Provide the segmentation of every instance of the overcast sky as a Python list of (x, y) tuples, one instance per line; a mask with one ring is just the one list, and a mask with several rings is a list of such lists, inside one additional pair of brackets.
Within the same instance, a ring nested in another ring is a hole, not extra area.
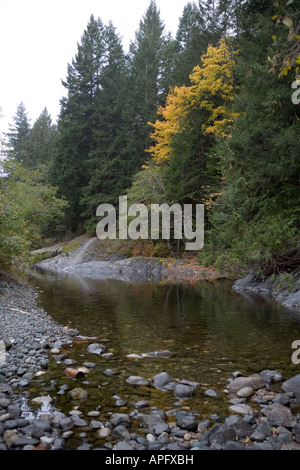
[[(0, 105), (3, 117), (0, 121), (0, 132), (6, 132), (19, 104), (23, 100), (32, 126), (45, 106), (55, 123), (59, 110), (59, 100), (65, 93), (60, 80), (66, 78), (67, 64), (71, 62), (77, 51), (77, 46), (92, 14), (96, 17), (100, 17), (105, 24), (111, 20), (122, 38), (125, 51), (127, 52), (130, 41), (134, 39), (139, 23), (150, 4), (150, 0), (13, 0), (0, 0)], [(190, 0), (155, 0), (159, 9), (167, 31), (175, 37), (180, 17), (186, 4)]]

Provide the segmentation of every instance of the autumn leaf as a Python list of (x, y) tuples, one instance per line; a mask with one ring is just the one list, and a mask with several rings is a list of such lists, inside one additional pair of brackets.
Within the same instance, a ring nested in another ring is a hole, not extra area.
[(190, 76), (191, 86), (174, 87), (170, 92), (168, 96), (164, 107), (160, 107), (158, 111), (159, 118), (154, 124), (148, 123), (155, 129), (151, 135), (155, 142), (155, 144), (147, 150), (153, 157), (157, 164), (161, 164), (169, 161), (172, 150), (174, 138), (186, 129), (189, 114), (196, 110), (203, 110), (205, 119), (202, 125), (202, 130), (204, 134), (213, 134), (225, 137), (229, 135), (224, 130), (232, 120), (237, 116), (229, 111), (229, 105), (233, 100), (233, 93), (234, 87), (233, 82), (234, 54), (230, 52), (229, 48), (225, 39), (222, 39), (217, 47), (209, 46), (206, 53), (201, 58), (201, 65), (196, 66)]

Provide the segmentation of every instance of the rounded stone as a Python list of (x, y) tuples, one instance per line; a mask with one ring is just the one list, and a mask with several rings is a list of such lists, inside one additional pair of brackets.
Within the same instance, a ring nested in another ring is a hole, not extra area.
[(193, 394), (193, 388), (188, 385), (182, 384), (178, 383), (180, 384), (177, 384), (174, 390), (174, 393), (175, 397), (180, 398), (188, 398), (192, 396)]
[(237, 396), (241, 398), (247, 398), (253, 395), (254, 391), (252, 387), (244, 387), (237, 392)]
[(111, 429), (107, 427), (101, 427), (97, 432), (98, 436), (102, 438), (106, 438), (106, 437), (110, 436), (111, 432)]
[(166, 372), (162, 372), (157, 374), (151, 378), (151, 382), (154, 387), (161, 390), (165, 390), (166, 385), (173, 381), (173, 379), (170, 374), (169, 374)]
[(176, 421), (176, 425), (180, 428), (189, 431), (196, 431), (197, 429), (197, 421), (194, 415), (191, 413), (184, 411), (181, 410), (177, 412), (175, 417)]

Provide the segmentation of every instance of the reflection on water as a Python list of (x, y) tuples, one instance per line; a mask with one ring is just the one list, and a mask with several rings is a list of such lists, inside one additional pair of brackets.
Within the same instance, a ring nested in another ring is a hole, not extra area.
[[(150, 405), (172, 409), (177, 401), (171, 392), (162, 392), (150, 387), (134, 387), (127, 384), (126, 380), (131, 374), (149, 378), (159, 372), (166, 371), (176, 380), (186, 379), (201, 383), (199, 393), (185, 404), (204, 417), (225, 410), (228, 406), (227, 398), (223, 391), (233, 372), (237, 370), (247, 375), (266, 369), (277, 369), (285, 379), (300, 372), (291, 361), (291, 343), (300, 337), (300, 315), (283, 308), (274, 301), (257, 296), (244, 296), (232, 290), (231, 283), (220, 281), (214, 283), (202, 282), (195, 286), (183, 284), (149, 283), (132, 284), (114, 280), (102, 281), (61, 274), (36, 272), (32, 279), (32, 285), (39, 288), (39, 303), (58, 322), (78, 329), (81, 335), (94, 336), (107, 345), (107, 351), (113, 352), (113, 358), (107, 360), (88, 353), (86, 343), (79, 344), (67, 352), (79, 367), (87, 361), (96, 363), (88, 375), (86, 386), (89, 390), (89, 410), (98, 405), (115, 412), (115, 394), (126, 401), (129, 412), (136, 401), (143, 399), (149, 400)], [(63, 373), (65, 365), (53, 362), (48, 372), (59, 385), (71, 382)], [(173, 353), (170, 358), (153, 358), (133, 359), (127, 358), (127, 354), (138, 354), (167, 349)], [(202, 394), (208, 387), (218, 391), (219, 398), (206, 397)], [(68, 407), (67, 397), (62, 395), (59, 399), (64, 406)], [(106, 369), (111, 369), (114, 373), (110, 375), (105, 374)]]

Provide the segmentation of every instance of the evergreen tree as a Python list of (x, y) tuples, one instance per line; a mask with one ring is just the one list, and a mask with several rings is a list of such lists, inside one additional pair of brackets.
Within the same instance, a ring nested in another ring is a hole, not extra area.
[(77, 53), (68, 69), (67, 77), (63, 84), (67, 90), (67, 96), (61, 100), (61, 110), (58, 125), (58, 143), (51, 173), (51, 181), (59, 187), (59, 194), (65, 196), (70, 203), (68, 212), (70, 227), (74, 228), (79, 220), (82, 210), (80, 203), (82, 188), (87, 185), (89, 180), (88, 161), (90, 153), (96, 148), (95, 135), (95, 130), (98, 126), (96, 110), (98, 96), (101, 86), (100, 79), (105, 57), (104, 27), (100, 19), (96, 19), (92, 15), (78, 47)]
[(52, 123), (51, 117), (45, 107), (38, 119), (35, 122), (30, 132), (28, 144), (30, 151), (30, 164), (31, 168), (41, 167), (42, 165), (51, 166), (52, 159), (54, 155), (54, 150), (56, 131), (56, 127)]
[(160, 83), (163, 72), (162, 67), (162, 52), (165, 44), (164, 25), (160, 17), (160, 13), (154, 0), (152, 0), (148, 9), (142, 21), (140, 22), (139, 29), (136, 33), (134, 42), (131, 42), (130, 48), (131, 68), (132, 90), (132, 94), (136, 104), (139, 104), (139, 115), (141, 120), (145, 123), (152, 119), (156, 111), (156, 106), (159, 104), (161, 95), (164, 90), (161, 89)]
[(30, 149), (29, 145), (30, 127), (30, 122), (28, 118), (27, 113), (25, 106), (23, 102), (18, 105), (15, 116), (13, 117), (14, 125), (10, 125), (9, 132), (6, 136), (7, 136), (9, 145), (10, 145), (11, 149), (9, 153), (14, 156), (14, 157), (18, 162), (23, 163), (25, 167), (30, 165)]
[(221, 157), (221, 169), (226, 184), (210, 218), (211, 228), (209, 236), (212, 251), (219, 267), (233, 265), (248, 269), (252, 265), (257, 271), (267, 275), (298, 266), (299, 262), (289, 255), (299, 241), (299, 171), (300, 164), (299, 123), (299, 114), (291, 99), (291, 84), (287, 77), (280, 80), (270, 73), (270, 64), (267, 57), (272, 55), (274, 28), (272, 2), (265, 2), (265, 12), (257, 2), (252, 14), (244, 19), (244, 30), (239, 39), (240, 53), (237, 59), (236, 73), (242, 89), (236, 99), (236, 109), (242, 114), (235, 121), (230, 138), (219, 143), (217, 151)]
[(199, 9), (195, 3), (188, 3), (185, 7), (182, 15), (180, 19), (176, 39), (178, 46), (178, 53), (176, 57), (175, 71), (176, 83), (179, 86), (183, 84), (187, 85), (190, 83), (189, 76), (191, 74), (194, 67), (199, 64), (200, 58), (205, 51), (208, 44), (206, 35), (204, 34), (205, 26), (204, 18), (202, 17)]
[(129, 57), (130, 61), (129, 68), (130, 66), (129, 82), (130, 86), (128, 120), (130, 124), (128, 144), (128, 151), (134, 164), (135, 169), (138, 170), (145, 160), (145, 156), (144, 151), (149, 147), (151, 140), (148, 135), (150, 130), (148, 122), (154, 122), (156, 115), (157, 107), (163, 103), (166, 97), (168, 91), (165, 77), (169, 72), (170, 69), (165, 67), (167, 63), (165, 54), (166, 48), (170, 47), (170, 43), (169, 39), (164, 32), (164, 25), (160, 17), (160, 13), (154, 0), (152, 0), (149, 7), (140, 23), (138, 31), (136, 33), (134, 42), (131, 41)]
[[(175, 58), (175, 73), (176, 85), (189, 85), (189, 77), (195, 66), (200, 65), (202, 56), (210, 45), (216, 46), (220, 39), (225, 36), (230, 27), (232, 29), (232, 20), (234, 17), (232, 4), (236, 0), (227, 0), (223, 1), (211, 0), (199, 0), (198, 4), (189, 2), (185, 7), (181, 16), (176, 37), (177, 45), (177, 54)], [(229, 14), (229, 5), (231, 8)]]
[(131, 183), (132, 170), (129, 157), (126, 151), (127, 125), (125, 120), (126, 114), (127, 91), (125, 87), (126, 81), (127, 65), (121, 41), (113, 25), (110, 23), (105, 29), (105, 62), (102, 69), (100, 78), (101, 88), (97, 96), (95, 114), (97, 126), (94, 131), (95, 148), (90, 151), (88, 162), (88, 173), (90, 177), (88, 183), (83, 189), (83, 196), (80, 201), (83, 209), (83, 215), (87, 222), (86, 227), (91, 228), (95, 227), (95, 218), (97, 206), (102, 203), (117, 203), (119, 197)]

